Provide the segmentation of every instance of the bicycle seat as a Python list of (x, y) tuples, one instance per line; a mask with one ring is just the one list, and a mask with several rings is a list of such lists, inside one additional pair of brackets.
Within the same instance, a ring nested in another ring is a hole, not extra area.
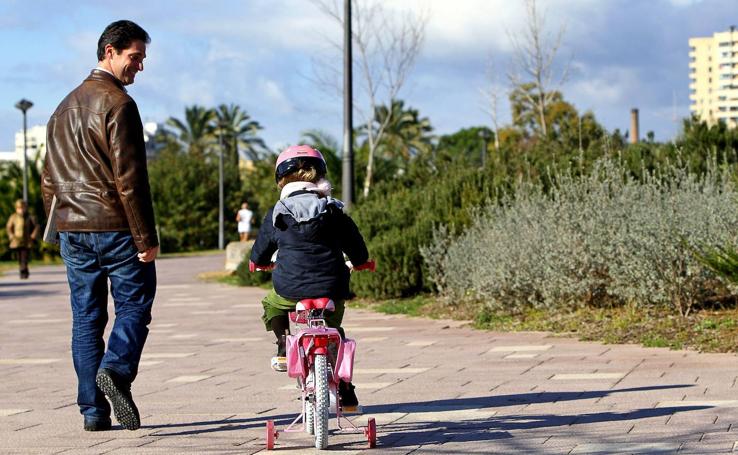
[(304, 299), (299, 301), (296, 306), (296, 310), (300, 311), (314, 309), (322, 309), (330, 311), (335, 311), (335, 305), (333, 301), (329, 298), (316, 298), (314, 299)]

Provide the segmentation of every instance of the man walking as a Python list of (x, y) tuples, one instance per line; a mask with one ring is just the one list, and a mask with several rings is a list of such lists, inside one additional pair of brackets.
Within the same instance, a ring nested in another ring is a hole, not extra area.
[[(147, 337), (156, 286), (155, 260), (158, 248), (146, 161), (142, 124), (137, 106), (124, 87), (133, 83), (138, 72), (143, 70), (143, 63), (150, 38), (146, 31), (131, 21), (121, 20), (107, 26), (100, 37), (97, 49), (98, 64), (88, 77), (63, 100), (49, 120), (47, 130), (47, 152), (42, 181), (45, 208), (49, 217), (55, 217), (62, 257), (66, 266), (73, 314), (72, 357), (78, 380), (77, 402), (84, 417), (84, 429), (88, 431), (108, 430), (111, 426), (109, 398), (118, 423), (132, 431), (140, 427), (140, 417), (129, 388), (137, 374), (141, 354)], [(108, 280), (115, 307), (115, 321), (105, 350), (103, 335), (108, 319), (107, 304)], [(54, 213), (49, 213), (54, 196), (56, 200)]]

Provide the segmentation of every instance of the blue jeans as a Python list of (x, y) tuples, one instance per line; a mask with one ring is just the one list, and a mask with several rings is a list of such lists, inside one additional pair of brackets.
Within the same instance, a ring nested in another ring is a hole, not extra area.
[[(146, 263), (140, 262), (137, 256), (138, 252), (130, 232), (60, 232), (60, 245), (61, 255), (66, 266), (71, 295), (71, 304), (73, 316), (72, 339), (72, 357), (78, 380), (78, 391), (77, 402), (83, 415), (88, 419), (105, 419), (110, 417), (110, 405), (96, 385), (95, 379), (98, 369), (103, 368), (111, 370), (125, 381), (132, 382), (136, 377), (141, 354), (147, 337), (156, 286), (156, 272), (154, 262)], [(115, 320), (109, 338), (106, 352), (103, 335), (108, 319), (107, 303), (108, 295), (108, 280), (115, 307)]]

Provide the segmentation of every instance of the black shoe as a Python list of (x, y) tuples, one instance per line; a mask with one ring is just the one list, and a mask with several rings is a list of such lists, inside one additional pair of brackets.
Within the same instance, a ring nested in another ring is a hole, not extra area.
[(358, 399), (354, 391), (355, 387), (351, 382), (340, 381), (338, 391), (342, 408), (356, 408), (359, 404)]
[(126, 429), (131, 430), (137, 430), (140, 426), (140, 416), (137, 408), (132, 398), (130, 390), (130, 384), (119, 379), (115, 373), (110, 370), (103, 368), (98, 371), (96, 378), (96, 384), (111, 402), (115, 417), (120, 424)]
[(111, 419), (92, 419), (84, 418), (84, 431), (107, 431), (111, 429)]

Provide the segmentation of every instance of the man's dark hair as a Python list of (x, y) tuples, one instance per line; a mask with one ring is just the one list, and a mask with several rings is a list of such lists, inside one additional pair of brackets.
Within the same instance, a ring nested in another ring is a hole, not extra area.
[(138, 40), (142, 41), (148, 45), (151, 41), (148, 33), (142, 28), (134, 22), (127, 20), (120, 20), (112, 23), (107, 26), (100, 37), (98, 42), (97, 53), (98, 61), (103, 61), (105, 54), (105, 47), (109, 44), (113, 46), (118, 52), (129, 47), (133, 41)]

